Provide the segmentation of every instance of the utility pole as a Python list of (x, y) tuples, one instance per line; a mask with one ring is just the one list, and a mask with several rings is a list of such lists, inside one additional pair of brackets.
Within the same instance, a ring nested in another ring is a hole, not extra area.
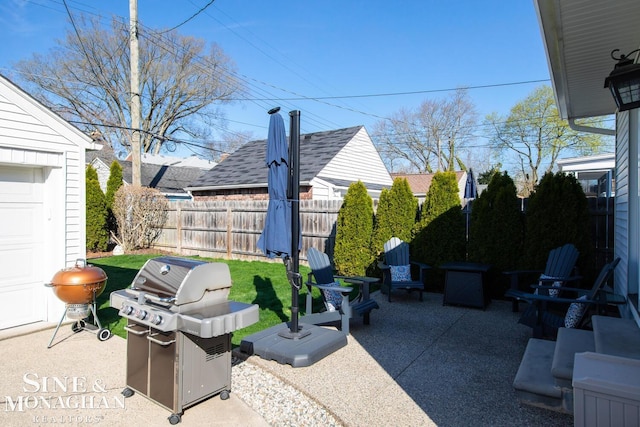
[(140, 115), (141, 105), (140, 96), (139, 73), (139, 56), (138, 33), (138, 23), (137, 0), (129, 0), (130, 16), (130, 81), (131, 103), (130, 108), (132, 135), (131, 141), (132, 167), (132, 185), (137, 186), (141, 186), (141, 150)]

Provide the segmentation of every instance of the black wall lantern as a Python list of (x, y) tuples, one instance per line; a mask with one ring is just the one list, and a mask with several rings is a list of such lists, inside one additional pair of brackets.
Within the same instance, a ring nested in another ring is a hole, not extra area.
[(635, 50), (626, 55), (622, 54), (619, 58), (613, 55), (620, 50), (616, 49), (611, 52), (611, 57), (618, 62), (610, 74), (605, 81), (604, 87), (609, 88), (616, 102), (619, 111), (624, 111), (640, 107), (640, 64), (636, 64), (628, 57), (634, 53), (640, 51), (640, 49)]

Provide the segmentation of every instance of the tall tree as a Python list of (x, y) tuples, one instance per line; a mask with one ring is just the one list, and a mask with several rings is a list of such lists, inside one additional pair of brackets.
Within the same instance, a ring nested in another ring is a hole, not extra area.
[(415, 110), (400, 109), (388, 120), (377, 122), (374, 127), (373, 138), (383, 159), (390, 170), (395, 171), (430, 173), (434, 171), (453, 171), (457, 168), (467, 170), (458, 153), (473, 136), (473, 130), (477, 120), (476, 110), (465, 89), (458, 89), (448, 98), (440, 100), (426, 100)]
[[(494, 113), (488, 116), (486, 120), (491, 129), (492, 134), (490, 138), (494, 147), (505, 154), (509, 153), (516, 156), (516, 175), (520, 181), (520, 193), (525, 196), (529, 195), (542, 175), (553, 170), (561, 154), (570, 153), (581, 155), (593, 154), (599, 152), (607, 141), (599, 134), (578, 132), (570, 128), (567, 122), (560, 119), (555, 102), (552, 89), (548, 86), (541, 86), (536, 89), (526, 98), (513, 107), (508, 116), (504, 117)], [(584, 122), (591, 125), (601, 127), (601, 120), (595, 119)]]
[[(91, 19), (80, 16), (72, 20), (72, 27), (47, 55), (34, 54), (31, 58), (19, 62), (14, 66), (29, 87), (32, 95), (65, 118), (89, 133), (97, 130), (114, 149), (122, 144), (129, 152), (131, 133), (129, 67), (130, 60), (128, 46), (129, 24), (113, 18), (109, 28), (102, 27), (97, 18)], [(166, 141), (187, 140), (200, 144), (208, 138), (210, 127), (222, 118), (217, 106), (227, 101), (242, 88), (235, 76), (233, 63), (215, 43), (207, 48), (203, 40), (181, 35), (175, 30), (159, 32), (147, 28), (140, 33), (140, 77), (142, 112), (141, 128), (143, 152), (159, 153)]]

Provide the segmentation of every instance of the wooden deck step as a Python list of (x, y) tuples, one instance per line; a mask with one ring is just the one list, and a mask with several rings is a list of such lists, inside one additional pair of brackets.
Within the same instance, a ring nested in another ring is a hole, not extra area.
[(557, 386), (551, 372), (552, 363), (554, 355), (556, 342), (532, 338), (528, 342), (526, 349), (514, 381), (513, 386), (520, 401), (527, 404), (535, 406), (562, 412), (566, 412), (563, 405), (562, 397), (563, 395), (561, 387)]

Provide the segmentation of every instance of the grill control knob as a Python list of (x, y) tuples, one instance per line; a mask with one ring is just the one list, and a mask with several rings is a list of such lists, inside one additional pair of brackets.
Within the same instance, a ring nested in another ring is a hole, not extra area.
[(150, 321), (152, 324), (159, 325), (163, 322), (163, 320), (162, 316), (156, 314), (156, 315), (151, 316)]
[(135, 309), (131, 306), (128, 306), (124, 304), (122, 306), (122, 311), (124, 315), (131, 315), (134, 310)]
[(146, 316), (148, 315), (147, 311), (143, 310), (141, 310), (137, 313), (137, 317), (141, 320), (143, 320), (148, 317)]

